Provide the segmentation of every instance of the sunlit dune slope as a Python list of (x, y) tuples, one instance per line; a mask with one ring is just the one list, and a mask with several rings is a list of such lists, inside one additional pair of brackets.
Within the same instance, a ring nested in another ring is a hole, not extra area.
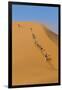
[(32, 22), (13, 22), (12, 25), (12, 84), (15, 85), (31, 84), (37, 84), (41, 83), (39, 84), (50, 83), (57, 83), (58, 81), (58, 50), (57, 35), (50, 31), (43, 25), (38, 23)]

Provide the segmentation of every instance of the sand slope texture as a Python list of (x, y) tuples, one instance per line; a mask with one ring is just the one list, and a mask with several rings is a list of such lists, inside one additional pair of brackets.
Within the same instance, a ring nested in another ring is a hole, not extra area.
[(58, 38), (57, 38), (58, 36), (47, 28), (47, 27), (39, 23), (33, 22), (13, 22), (12, 25), (12, 85), (19, 85), (34, 84), (38, 84), (53, 83), (57, 83), (58, 81)]

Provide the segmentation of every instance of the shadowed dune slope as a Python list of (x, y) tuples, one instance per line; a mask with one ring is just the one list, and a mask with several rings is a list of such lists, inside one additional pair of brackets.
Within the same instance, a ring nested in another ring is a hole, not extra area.
[(43, 26), (46, 33), (49, 37), (52, 41), (53, 39), (53, 41), (57, 46), (58, 40), (58, 35), (50, 30), (45, 26)]
[(15, 85), (32, 84), (36, 84), (53, 83), (57, 83), (58, 81), (58, 50), (57, 35), (47, 29), (45, 26), (35, 22), (13, 22), (12, 25), (12, 84)]

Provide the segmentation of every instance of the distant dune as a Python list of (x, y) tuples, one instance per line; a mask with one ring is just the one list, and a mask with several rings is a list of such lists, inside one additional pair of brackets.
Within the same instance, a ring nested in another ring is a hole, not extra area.
[(13, 22), (12, 25), (12, 51), (13, 49), (12, 54), (12, 84), (18, 85), (29, 84), (37, 84), (41, 83), (39, 84), (50, 83), (57, 83), (58, 81), (58, 35), (57, 35), (51, 31), (44, 25), (38, 23), (32, 22)]

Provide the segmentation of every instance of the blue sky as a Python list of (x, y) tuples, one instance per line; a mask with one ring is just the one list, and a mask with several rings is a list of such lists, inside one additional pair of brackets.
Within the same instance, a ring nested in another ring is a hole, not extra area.
[(32, 21), (40, 22), (49, 26), (50, 26), (53, 32), (58, 33), (58, 7), (54, 7), (40, 6), (31, 6), (27, 5), (29, 6), (25, 5), (12, 5), (12, 21), (22, 21), (20, 22), (25, 21), (30, 21), (34, 22)]

